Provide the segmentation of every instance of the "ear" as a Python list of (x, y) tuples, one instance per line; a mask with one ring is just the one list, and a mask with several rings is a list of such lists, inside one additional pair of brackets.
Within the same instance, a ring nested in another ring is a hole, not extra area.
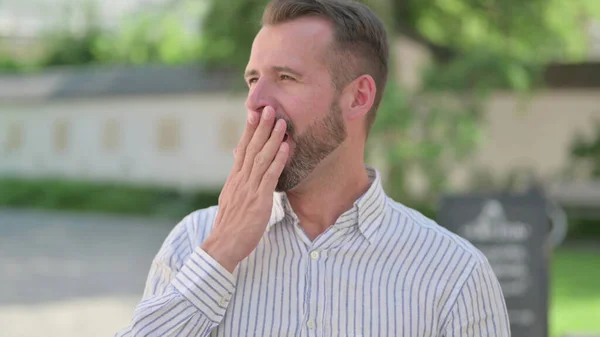
[(347, 86), (347, 91), (345, 94), (345, 101), (347, 109), (347, 119), (353, 120), (361, 118), (367, 114), (373, 105), (376, 93), (376, 85), (373, 78), (369, 75), (364, 74), (358, 77)]

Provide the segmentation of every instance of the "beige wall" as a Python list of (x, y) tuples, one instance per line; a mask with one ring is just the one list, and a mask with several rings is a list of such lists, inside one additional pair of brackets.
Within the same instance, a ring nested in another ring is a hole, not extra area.
[(76, 178), (117, 180), (139, 182), (151, 182), (184, 187), (206, 187), (219, 186), (226, 177), (232, 162), (232, 150), (243, 126), (245, 115), (243, 107), (243, 98), (218, 95), (195, 95), (117, 98), (44, 102), (36, 103), (0, 103), (0, 174), (17, 173), (24, 176), (35, 176), (55, 174)]
[(548, 180), (561, 179), (560, 175), (569, 165), (569, 148), (577, 132), (583, 131), (590, 135), (594, 129), (594, 121), (600, 121), (600, 90), (557, 90), (542, 92), (525, 101), (519, 100), (517, 96), (507, 93), (498, 93), (490, 100), (484, 123), (484, 138), (479, 151), (473, 157), (469, 164), (453, 173), (454, 186), (462, 186), (468, 181), (470, 173), (466, 168), (477, 166), (488, 168), (497, 176), (502, 176), (517, 168), (531, 168), (543, 179)]

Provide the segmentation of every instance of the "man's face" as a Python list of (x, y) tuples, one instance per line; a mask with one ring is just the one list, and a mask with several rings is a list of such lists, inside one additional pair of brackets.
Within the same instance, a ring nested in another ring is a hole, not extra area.
[(318, 164), (337, 148), (346, 138), (346, 130), (339, 102), (339, 93), (335, 90), (328, 70), (326, 54), (332, 40), (332, 31), (327, 22), (314, 18), (304, 18), (285, 23), (263, 27), (255, 39), (246, 72), (246, 80), (249, 86), (249, 90), (246, 107), (254, 113), (261, 113), (265, 106), (273, 106), (277, 117), (286, 120), (288, 127), (285, 140), (290, 146), (290, 157), (279, 180), (276, 191), (286, 191), (292, 189), (312, 172)]

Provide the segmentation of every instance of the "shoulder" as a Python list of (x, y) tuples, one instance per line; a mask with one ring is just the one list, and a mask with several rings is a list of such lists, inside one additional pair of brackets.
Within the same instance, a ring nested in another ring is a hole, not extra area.
[[(502, 292), (497, 278), (486, 256), (477, 248), (467, 240), (445, 228), (432, 219), (413, 209), (392, 200), (388, 199), (388, 211), (392, 213), (392, 218), (399, 219), (395, 232), (400, 234), (395, 235), (398, 247), (408, 247), (404, 253), (412, 261), (416, 261), (415, 265), (426, 267), (419, 271), (425, 275), (429, 272), (433, 278), (440, 280), (439, 284), (438, 295), (447, 304), (446, 311), (454, 305), (458, 297), (465, 291), (483, 296), (492, 296), (497, 302), (500, 311), (502, 307)], [(412, 273), (417, 273), (418, 266)]]
[[(419, 238), (422, 242), (421, 249), (430, 254), (438, 255), (439, 258), (447, 257), (448, 252), (454, 252), (454, 256), (459, 257), (462, 263), (468, 265), (469, 269), (473, 269), (478, 265), (484, 265), (488, 263), (487, 259), (481, 251), (468, 241), (455, 233), (442, 226), (434, 220), (424, 215), (415, 209), (411, 208), (388, 197), (388, 211), (403, 224), (398, 228), (398, 232), (409, 233), (411, 238)], [(431, 249), (440, 247), (440, 249)]]

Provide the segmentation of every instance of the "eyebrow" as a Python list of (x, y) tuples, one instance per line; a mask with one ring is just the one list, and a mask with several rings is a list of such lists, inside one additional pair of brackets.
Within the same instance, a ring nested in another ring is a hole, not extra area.
[[(302, 74), (301, 74), (297, 71), (287, 66), (274, 66), (270, 68), (275, 72), (284, 72), (289, 73), (297, 77), (302, 77)], [(258, 75), (258, 71), (255, 69), (250, 69), (245, 72), (244, 77), (245, 78)]]

